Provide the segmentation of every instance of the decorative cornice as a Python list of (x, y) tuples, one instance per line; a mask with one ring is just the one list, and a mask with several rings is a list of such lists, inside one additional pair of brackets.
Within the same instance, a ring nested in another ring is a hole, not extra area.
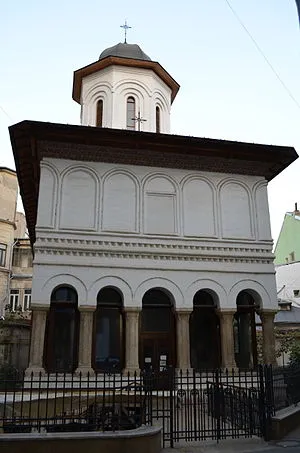
[(269, 248), (253, 247), (255, 246), (243, 247), (203, 245), (164, 243), (145, 242), (97, 240), (85, 239), (62, 238), (54, 237), (51, 238), (39, 237), (36, 243), (35, 249), (36, 263), (38, 262), (38, 255), (73, 257), (87, 257), (117, 259), (132, 259), (136, 260), (141, 259), (171, 261), (181, 261), (235, 263), (244, 263), (271, 264), (274, 257)]

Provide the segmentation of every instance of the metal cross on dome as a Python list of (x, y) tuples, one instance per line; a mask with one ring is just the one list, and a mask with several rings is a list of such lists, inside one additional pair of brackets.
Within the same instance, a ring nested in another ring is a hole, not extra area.
[(124, 29), (125, 37), (124, 43), (127, 43), (127, 30), (133, 27), (130, 27), (132, 26), (127, 25), (127, 20), (124, 21), (126, 22), (122, 25), (120, 27)]
[(147, 121), (147, 120), (141, 117), (140, 111), (139, 111), (137, 116), (136, 116), (133, 118), (131, 119), (134, 120), (136, 123), (137, 121), (138, 127), (138, 131), (141, 131), (141, 123)]

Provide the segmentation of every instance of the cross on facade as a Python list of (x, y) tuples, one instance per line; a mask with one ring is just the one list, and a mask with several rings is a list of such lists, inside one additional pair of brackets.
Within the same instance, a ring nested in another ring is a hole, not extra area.
[(135, 121), (136, 123), (137, 121), (138, 127), (138, 131), (142, 130), (141, 129), (141, 123), (142, 123), (146, 121), (147, 121), (147, 120), (141, 117), (140, 111), (139, 111), (137, 116), (136, 116), (131, 119)]
[(125, 37), (124, 43), (127, 43), (127, 30), (133, 27), (127, 25), (127, 21), (125, 19), (125, 23), (123, 25), (119, 26), (124, 29)]

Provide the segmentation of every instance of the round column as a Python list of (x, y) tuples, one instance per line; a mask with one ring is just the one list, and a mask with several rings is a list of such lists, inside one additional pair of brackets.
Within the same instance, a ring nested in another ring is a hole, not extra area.
[(191, 368), (190, 359), (190, 333), (189, 324), (190, 316), (192, 312), (192, 309), (186, 309), (184, 310), (180, 310), (176, 311), (177, 319), (177, 333), (176, 337), (177, 341), (177, 368), (178, 368), (184, 371)]
[(31, 305), (32, 317), (30, 346), (30, 350), (29, 367), (25, 370), (26, 376), (35, 375), (46, 372), (43, 366), (44, 345), (45, 339), (45, 335), (46, 323), (49, 306), (43, 306)]
[(80, 316), (80, 321), (79, 344), (78, 367), (75, 373), (83, 376), (87, 376), (88, 374), (93, 375), (94, 371), (92, 367), (92, 353), (93, 331), (93, 319), (95, 308), (94, 306), (79, 306)]
[(226, 369), (232, 369), (236, 367), (234, 352), (234, 348), (233, 325), (233, 318), (236, 310), (228, 309), (224, 309), (219, 311), (220, 322), (221, 336), (221, 343), (222, 363), (222, 367)]
[(126, 307), (125, 312), (126, 322), (125, 327), (126, 331), (125, 350), (125, 368), (124, 373), (128, 373), (133, 374), (140, 371), (139, 366), (139, 320), (140, 308), (132, 307)]

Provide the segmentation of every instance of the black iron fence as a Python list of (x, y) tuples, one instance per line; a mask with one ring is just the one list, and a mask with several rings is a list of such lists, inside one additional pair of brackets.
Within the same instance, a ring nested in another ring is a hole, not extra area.
[(294, 400), (296, 396), (296, 374), (285, 374), (268, 366), (262, 366), (253, 371), (227, 371), (219, 370), (198, 372), (194, 370), (180, 371), (170, 369), (163, 372), (143, 372), (133, 375), (125, 375), (108, 372), (84, 376), (72, 374), (44, 374), (26, 376), (15, 373), (0, 381), (0, 432), (6, 433), (19, 432), (34, 432), (110, 431), (134, 429), (144, 425), (159, 425), (162, 429), (163, 445), (173, 445), (180, 441), (190, 441), (257, 436), (268, 438), (271, 417), (285, 390), (285, 398), (293, 388)]
[(20, 376), (5, 380), (1, 383), (0, 400), (0, 422), (3, 432), (30, 432), (34, 431), (45, 432), (92, 431), (99, 430), (104, 431), (134, 429), (142, 425), (151, 423), (149, 412), (146, 407), (147, 401), (147, 392), (143, 375), (125, 376), (116, 374), (104, 373), (104, 374), (82, 376), (84, 375), (65, 374), (31, 375), (30, 377)]

